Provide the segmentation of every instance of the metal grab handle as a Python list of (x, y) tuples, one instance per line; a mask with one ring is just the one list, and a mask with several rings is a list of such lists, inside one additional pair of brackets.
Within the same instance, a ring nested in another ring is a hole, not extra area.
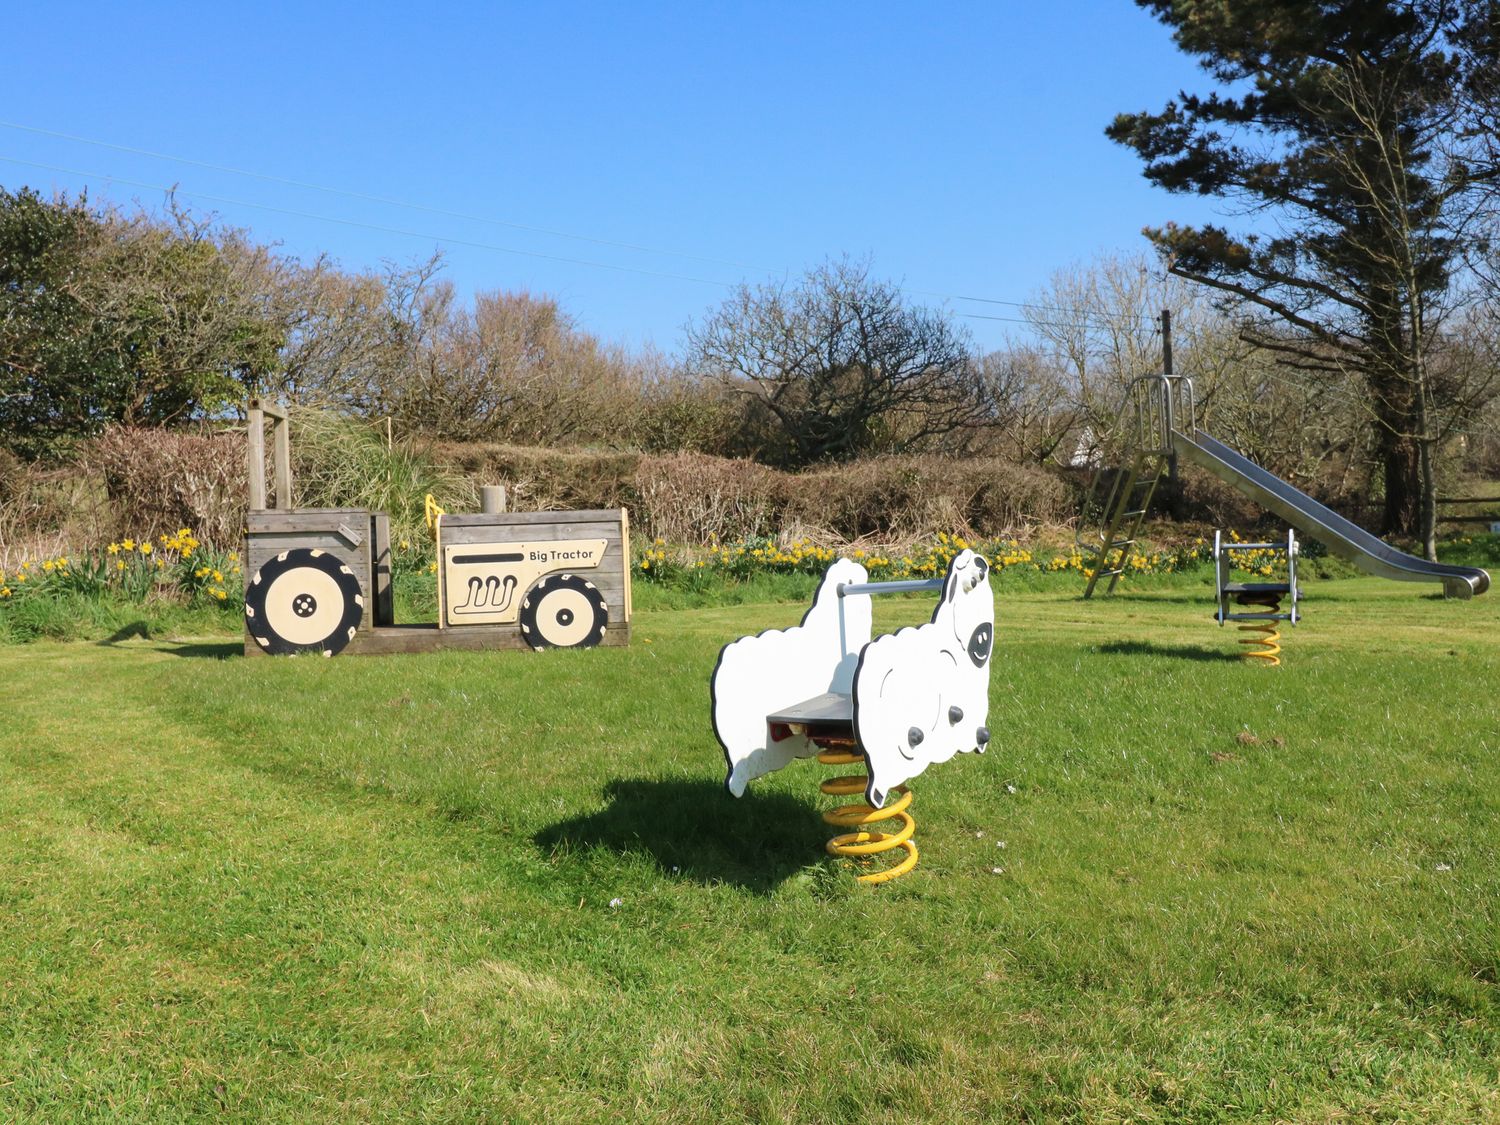
[(940, 590), (945, 585), (945, 579), (935, 578), (924, 580), (905, 580), (863, 583), (842, 583), (837, 586), (837, 593), (840, 598), (853, 594), (891, 594), (895, 593)]

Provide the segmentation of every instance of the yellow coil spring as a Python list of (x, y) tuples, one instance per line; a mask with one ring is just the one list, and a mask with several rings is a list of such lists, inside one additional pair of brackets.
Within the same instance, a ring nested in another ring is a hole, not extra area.
[[(898, 800), (879, 810), (865, 803), (849, 804), (824, 812), (822, 820), (833, 826), (860, 830), (835, 835), (825, 846), (830, 855), (867, 859), (898, 848), (905, 850), (906, 856), (895, 866), (857, 876), (858, 882), (870, 884), (884, 883), (906, 874), (918, 864), (918, 848), (911, 839), (916, 823), (906, 810), (911, 805), (912, 795), (903, 784), (893, 791)], [(869, 780), (867, 776), (851, 775), (827, 779), (820, 783), (822, 793), (837, 796), (848, 796), (865, 792)], [(864, 762), (863, 756), (853, 750), (851, 743), (849, 749), (830, 748), (819, 751), (818, 761), (827, 765), (846, 765)], [(894, 832), (868, 831), (866, 826), (886, 820), (898, 820), (901, 826)]]
[[(1247, 649), (1242, 655), (1251, 662), (1261, 662), (1269, 666), (1280, 666), (1280, 649), (1279, 642), (1281, 638), (1276, 621), (1272, 620), (1244, 621), (1238, 626), (1241, 633), (1252, 634), (1239, 639), (1241, 645), (1259, 647)], [(1248, 593), (1239, 595), (1237, 599), (1238, 604), (1263, 608), (1269, 613), (1278, 613), (1280, 606), (1280, 596), (1275, 593)]]

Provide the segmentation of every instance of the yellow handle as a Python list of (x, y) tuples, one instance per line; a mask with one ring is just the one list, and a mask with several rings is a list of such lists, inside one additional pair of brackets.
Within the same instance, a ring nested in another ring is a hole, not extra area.
[(436, 539), (438, 518), (447, 512), (435, 500), (432, 494), (426, 494), (424, 502), (424, 513), (426, 526)]

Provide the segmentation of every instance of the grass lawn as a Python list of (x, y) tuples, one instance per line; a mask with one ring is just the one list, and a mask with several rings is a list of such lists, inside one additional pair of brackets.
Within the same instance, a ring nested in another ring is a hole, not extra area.
[[(0, 726), (0, 991), (0, 1120), (362, 1119), (587, 1121), (1500, 1120), (1500, 595), (1447, 603), (1421, 587), (1359, 579), (1313, 582), (1279, 670), (1241, 662), (1202, 585), (1142, 590), (1084, 604), (1074, 593), (1000, 592), (989, 753), (938, 765), (913, 784), (922, 866), (896, 884), (865, 889), (821, 855), (819, 765), (802, 762), (729, 798), (707, 716), (707, 680), (719, 646), (746, 632), (795, 623), (803, 608), (791, 603), (640, 612), (629, 650), (246, 661), (226, 639), (0, 647), (7, 710)], [(917, 622), (930, 600), (879, 602), (877, 627)]]

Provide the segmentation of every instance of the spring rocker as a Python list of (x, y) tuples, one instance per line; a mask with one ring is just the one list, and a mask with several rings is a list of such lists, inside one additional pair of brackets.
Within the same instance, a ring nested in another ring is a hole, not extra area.
[[(842, 830), (825, 845), (829, 854), (864, 861), (898, 851), (893, 865), (856, 876), (864, 884), (883, 883), (910, 872), (918, 862), (908, 782), (933, 763), (987, 747), (989, 666), (994, 637), (994, 601), (985, 559), (967, 549), (954, 558), (942, 579), (870, 582), (864, 566), (844, 557), (829, 566), (800, 625), (737, 639), (722, 649), (711, 680), (712, 723), (728, 765), (726, 785), (732, 796), (743, 796), (750, 781), (811, 755), (828, 766), (864, 765), (865, 775), (849, 774), (822, 781), (820, 791), (838, 798), (863, 794), (866, 803), (847, 803), (823, 813), (823, 821)], [(929, 623), (872, 639), (872, 595), (940, 590), (939, 600)], [(893, 830), (877, 831), (870, 826), (895, 820)]]
[[(1298, 608), (1300, 596), (1296, 573), (1299, 545), (1294, 531), (1288, 530), (1286, 543), (1248, 543), (1224, 538), (1222, 530), (1216, 530), (1213, 547), (1217, 600), (1215, 618), (1221, 626), (1230, 621), (1242, 622), (1238, 627), (1242, 635), (1238, 643), (1247, 647), (1242, 654), (1247, 661), (1273, 667), (1280, 665), (1281, 639), (1276, 623), (1285, 619), (1295, 626), (1301, 618)], [(1237, 582), (1232, 580), (1235, 554), (1267, 550), (1285, 553), (1287, 572), (1286, 582)], [(1280, 612), (1283, 597), (1290, 599), (1288, 612)], [(1234, 610), (1232, 604), (1245, 608)]]

